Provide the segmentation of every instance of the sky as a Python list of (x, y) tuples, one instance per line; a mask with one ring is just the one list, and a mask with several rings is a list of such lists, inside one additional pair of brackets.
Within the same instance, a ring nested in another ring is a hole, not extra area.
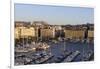
[(55, 25), (65, 25), (69, 24), (73, 25), (80, 24), (92, 23), (93, 25), (94, 21), (94, 10), (93, 8), (77, 7), (61, 6), (57, 6), (43, 5), (27, 4), (17, 4), (17, 2), (14, 6), (14, 20), (17, 21), (31, 21), (29, 22), (38, 21), (44, 21), (48, 23), (48, 24)]

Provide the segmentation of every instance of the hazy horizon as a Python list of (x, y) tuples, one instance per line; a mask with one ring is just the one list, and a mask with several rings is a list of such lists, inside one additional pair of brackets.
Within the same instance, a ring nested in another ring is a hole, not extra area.
[(40, 21), (44, 21), (48, 23), (48, 24), (55, 25), (66, 25), (68, 24), (72, 25), (81, 24), (92, 23), (93, 25), (94, 21), (94, 9), (92, 8), (76, 7), (59, 6), (54, 6), (50, 5), (52, 6), (45, 5), (41, 5), (27, 4), (16, 4), (18, 3), (15, 4), (14, 13), (15, 11), (14, 15), (15, 21), (25, 21), (29, 22)]

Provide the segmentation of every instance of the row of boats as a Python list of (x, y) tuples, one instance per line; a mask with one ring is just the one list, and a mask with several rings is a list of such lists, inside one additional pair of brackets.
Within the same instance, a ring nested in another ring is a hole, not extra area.
[[(60, 55), (60, 56), (55, 56), (52, 53), (49, 52), (48, 54), (47, 52), (41, 52), (41, 53), (38, 53), (34, 55), (34, 57), (32, 58), (27, 57), (27, 55), (24, 55), (24, 56), (17, 56), (17, 59), (19, 59), (18, 57), (24, 58), (23, 62), (21, 63), (20, 61), (19, 62), (16, 62), (16, 64), (14, 65), (43, 64), (43, 63), (61, 63), (61, 62), (74, 62), (74, 60), (77, 57), (81, 54), (78, 50), (73, 52), (70, 51), (70, 52), (69, 51), (65, 51), (63, 54)], [(89, 52), (89, 53), (87, 53), (87, 56), (84, 57), (82, 58), (81, 61), (88, 61), (94, 58), (93, 57), (94, 55), (93, 55), (93, 52)], [(31, 55), (30, 57), (32, 57)], [(15, 61), (16, 61), (16, 58)], [(52, 60), (54, 60), (52, 61)], [(21, 60), (21, 59), (20, 59)], [(51, 61), (51, 62), (50, 61)]]
[[(53, 53), (52, 54), (50, 50), (49, 52), (45, 50), (50, 49), (50, 46), (46, 43), (41, 42), (37, 43), (33, 42), (32, 43), (30, 46), (29, 44), (25, 45), (22, 44), (22, 46), (20, 45), (16, 47), (15, 48), (15, 53), (19, 53), (17, 54), (19, 55), (15, 54), (15, 65), (21, 65), (36, 64), (51, 63), (55, 63), (70, 62), (74, 62), (75, 57), (76, 58), (81, 54), (83, 54), (78, 50), (74, 51), (74, 52), (66, 50), (65, 49), (65, 43), (64, 46), (64, 50), (63, 50), (61, 55), (57, 56), (56, 57)], [(94, 52), (92, 51), (88, 52), (87, 51), (86, 55), (82, 55), (84, 56), (79, 60), (82, 61), (87, 61), (95, 59), (94, 58)], [(53, 42), (55, 43), (59, 43), (58, 42), (54, 40)], [(59, 41), (64, 41), (60, 39), (59, 39)], [(29, 52), (32, 52), (30, 55)], [(37, 52), (38, 51), (40, 52)]]

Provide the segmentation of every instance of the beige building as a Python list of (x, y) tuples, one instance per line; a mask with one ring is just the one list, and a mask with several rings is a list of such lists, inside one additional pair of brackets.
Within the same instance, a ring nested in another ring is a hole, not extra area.
[(24, 38), (31, 37), (35, 37), (35, 29), (32, 27), (26, 28), (28, 27), (16, 27), (14, 31), (14, 33), (15, 39)]
[(14, 37), (15, 39), (19, 39), (20, 36), (19, 33), (20, 30), (17, 28), (15, 28), (14, 31)]
[(76, 39), (83, 39), (84, 37), (84, 31), (80, 30), (64, 30), (65, 34), (65, 38), (70, 38), (71, 39), (75, 38)]
[(41, 29), (41, 37), (48, 38), (54, 38), (55, 36), (55, 29)]
[(90, 31), (89, 29), (88, 34), (88, 38), (94, 38), (94, 31)]

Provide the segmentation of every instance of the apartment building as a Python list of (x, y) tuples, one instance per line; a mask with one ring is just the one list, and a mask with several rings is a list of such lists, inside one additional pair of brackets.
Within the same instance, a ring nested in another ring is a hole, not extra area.
[(94, 38), (94, 31), (93, 30), (89, 30), (88, 33), (88, 38), (89, 40), (93, 40)]
[(84, 31), (82, 30), (64, 30), (65, 34), (65, 38), (76, 39), (83, 39), (84, 37)]
[(17, 27), (14, 29), (14, 33), (15, 39), (24, 38), (35, 37), (35, 31), (34, 27), (28, 27), (30, 28), (26, 27)]
[(55, 29), (53, 28), (49, 29), (41, 29), (41, 38), (55, 38)]

